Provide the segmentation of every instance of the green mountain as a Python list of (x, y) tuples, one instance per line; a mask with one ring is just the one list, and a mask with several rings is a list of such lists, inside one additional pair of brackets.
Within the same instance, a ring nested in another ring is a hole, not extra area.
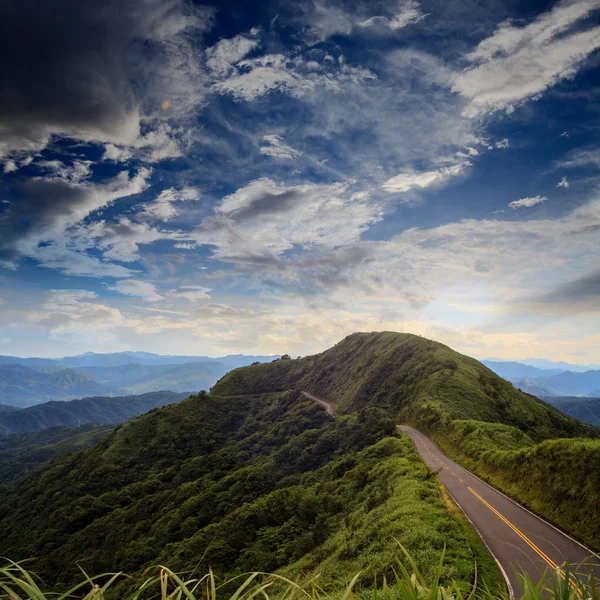
[(75, 428), (61, 426), (49, 428), (39, 432), (11, 435), (0, 437), (0, 486), (4, 484), (13, 484), (22, 479), (28, 474), (54, 458), (92, 447), (107, 436), (115, 426), (109, 425), (102, 425), (88, 424)]
[(600, 398), (563, 397), (551, 398), (553, 406), (565, 413), (584, 422), (600, 427)]
[[(117, 429), (92, 449), (57, 459), (0, 496), (0, 553), (17, 560), (36, 556), (33, 566), (52, 584), (69, 583), (77, 573), (76, 562), (85, 557), (87, 570), (96, 573), (118, 569), (140, 574), (149, 564), (167, 564), (177, 571), (212, 566), (219, 577), (255, 570), (274, 571), (305, 580), (320, 571), (325, 590), (343, 590), (351, 574), (362, 571), (361, 585), (370, 586), (375, 575), (392, 575), (394, 536), (409, 549), (426, 574), (431, 573), (444, 544), (449, 552), (443, 581), (458, 580), (466, 591), (473, 575), (473, 559), (466, 541), (476, 550), (482, 575), (493, 580), (497, 570), (468, 525), (442, 496), (433, 472), (426, 468), (408, 438), (396, 432), (395, 423), (411, 423), (431, 434), (452, 454), (518, 496), (538, 504), (558, 522), (575, 527), (564, 515), (587, 511), (589, 523), (598, 523), (600, 491), (587, 478), (571, 451), (584, 449), (583, 458), (593, 460), (600, 448), (595, 429), (520, 391), (475, 360), (419, 336), (386, 332), (351, 335), (328, 351), (298, 360), (283, 359), (238, 369), (224, 376), (210, 391), (141, 416)], [(303, 389), (334, 403), (336, 419), (300, 393)], [(549, 466), (535, 457), (540, 448), (540, 456), (551, 457), (555, 476), (544, 486)], [(517, 461), (523, 452), (529, 453), (529, 472)], [(585, 540), (595, 539), (587, 525), (577, 530)], [(536, 497), (529, 495), (531, 479), (536, 481)], [(574, 492), (587, 486), (583, 498)], [(558, 459), (563, 450), (570, 460)]]
[(385, 408), (397, 422), (412, 423), (426, 429), (443, 430), (453, 419), (472, 419), (480, 421), (497, 422), (517, 427), (536, 440), (558, 437), (593, 436), (593, 430), (534, 397), (521, 392), (475, 359), (462, 355), (439, 343), (415, 335), (383, 332), (353, 334), (323, 353), (291, 361), (281, 360), (235, 370), (227, 374), (210, 392), (216, 395), (229, 396), (280, 391), (287, 389), (303, 389), (331, 402), (338, 413), (347, 413), (367, 405)]
[(71, 369), (57, 369), (53, 367), (32, 367), (16, 364), (5, 364), (0, 366), (0, 403), (21, 407), (29, 406), (43, 402), (54, 400), (68, 400), (93, 395), (111, 395), (115, 391), (107, 386), (97, 382), (92, 377)]
[(137, 416), (155, 408), (178, 402), (186, 398), (190, 394), (165, 391), (121, 397), (92, 397), (69, 401), (52, 401), (16, 411), (0, 414), (0, 434), (10, 434), (39, 431), (46, 428), (59, 426), (76, 427), (87, 423), (106, 424), (117, 424)]
[(98, 573), (118, 568), (134, 573), (153, 563), (167, 563), (177, 570), (212, 567), (219, 576), (259, 568), (269, 571), (280, 570), (292, 578), (311, 577), (319, 568), (326, 589), (342, 589), (355, 572), (362, 569), (364, 585), (371, 585), (374, 573), (392, 575), (394, 535), (414, 553), (425, 573), (432, 573), (444, 544), (447, 548), (448, 562), (444, 571), (444, 581), (457, 580), (467, 590), (473, 577), (473, 559), (467, 544), (467, 526), (455, 517), (440, 496), (438, 485), (408, 440), (397, 437), (394, 423), (383, 409), (366, 408), (333, 420), (321, 407), (295, 391), (225, 399), (201, 394), (174, 405), (152, 411), (119, 428), (92, 449), (56, 460), (51, 466), (31, 475), (14, 490), (0, 498), (0, 553), (16, 558), (38, 557), (33, 564), (49, 583), (67, 582), (77, 575), (76, 561), (86, 558), (86, 570)]

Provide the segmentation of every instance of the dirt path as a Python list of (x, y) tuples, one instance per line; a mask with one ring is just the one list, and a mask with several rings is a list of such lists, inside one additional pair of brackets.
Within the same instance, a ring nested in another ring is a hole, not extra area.
[(327, 412), (330, 416), (335, 417), (334, 411), (333, 408), (330, 403), (327, 402), (307, 392), (303, 391), (302, 393), (307, 397), (312, 400), (324, 406)]

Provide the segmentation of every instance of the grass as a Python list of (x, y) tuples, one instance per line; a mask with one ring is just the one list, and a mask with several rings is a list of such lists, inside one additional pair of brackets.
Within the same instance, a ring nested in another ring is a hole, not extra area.
[[(253, 572), (219, 580), (211, 570), (199, 577), (176, 573), (164, 566), (155, 566), (147, 569), (142, 578), (135, 580), (120, 572), (91, 577), (82, 570), (81, 582), (59, 595), (45, 589), (40, 579), (21, 564), (10, 561), (0, 568), (0, 600), (66, 600), (78, 598), (85, 600), (104, 600), (111, 597), (112, 587), (124, 578), (135, 582), (129, 594), (119, 596), (120, 600), (248, 600), (255, 598), (285, 600), (348, 600), (355, 597), (364, 600), (468, 600), (475, 598), (482, 600), (507, 600), (507, 593), (496, 594), (484, 585), (465, 593), (460, 586), (441, 584), (445, 558), (444, 548), (439, 554), (436, 568), (431, 575), (425, 576), (420, 570), (415, 560), (403, 546), (398, 543), (400, 552), (395, 557), (392, 575), (378, 583), (376, 578), (368, 591), (357, 591), (356, 587), (361, 575), (356, 574), (343, 590), (332, 595), (318, 586), (318, 578), (301, 585), (283, 575)], [(594, 580), (585, 581), (573, 576), (567, 565), (564, 577), (557, 572), (543, 575), (536, 583), (526, 576), (522, 577), (524, 591), (520, 600), (600, 600)]]

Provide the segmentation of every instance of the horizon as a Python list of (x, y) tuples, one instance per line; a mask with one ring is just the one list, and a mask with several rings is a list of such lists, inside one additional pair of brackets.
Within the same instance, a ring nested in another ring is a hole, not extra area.
[[(0, 8), (2, 43), (11, 60), (1, 66), (5, 97), (0, 114), (0, 354), (52, 357), (142, 349), (211, 356), (275, 352), (303, 356), (321, 351), (354, 331), (391, 330), (423, 335), (468, 355), (519, 361), (531, 356), (577, 364), (600, 364), (600, 128), (596, 127), (600, 66), (599, 1), (442, 0), (288, 0), (253, 3), (186, 0), (147, 0), (140, 19), (137, 0), (76, 3), (60, 0), (56, 12), (29, 10), (29, 4)], [(32, 40), (45, 52), (23, 51), (24, 40)]]

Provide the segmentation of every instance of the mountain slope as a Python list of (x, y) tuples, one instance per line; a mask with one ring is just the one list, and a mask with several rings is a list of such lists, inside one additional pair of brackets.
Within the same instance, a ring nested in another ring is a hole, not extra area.
[(39, 432), (19, 434), (0, 437), (0, 486), (4, 484), (13, 484), (55, 457), (85, 449), (93, 446), (106, 437), (113, 429), (113, 425), (102, 425), (88, 424), (76, 428), (62, 427), (53, 427)]
[(120, 423), (153, 409), (181, 401), (190, 394), (165, 391), (134, 396), (116, 397), (92, 397), (69, 401), (53, 401), (5, 414), (0, 415), (0, 433), (9, 434), (40, 431), (46, 428), (60, 426), (75, 427), (88, 423), (104, 424), (111, 423)]
[(535, 441), (549, 438), (595, 435), (593, 430), (534, 397), (521, 392), (476, 360), (460, 354), (441, 344), (416, 335), (383, 332), (352, 334), (330, 349), (320, 354), (295, 360), (284, 360), (248, 367), (230, 372), (214, 386), (211, 393), (221, 396), (263, 393), (297, 388), (311, 392), (331, 402), (338, 413), (346, 413), (367, 405), (383, 407), (399, 422), (413, 422), (424, 428), (443, 429), (454, 419), (471, 419), (513, 425), (529, 435)]
[(545, 387), (549, 387), (557, 390), (562, 395), (582, 395), (586, 396), (590, 395), (600, 387), (600, 370), (592, 370), (579, 373), (566, 371), (560, 374), (544, 378), (542, 382)]
[(568, 397), (568, 399), (560, 397), (552, 399), (552, 404), (558, 409), (567, 414), (584, 422), (600, 427), (600, 397), (594, 398)]
[(52, 400), (68, 400), (89, 395), (110, 395), (115, 391), (111, 388), (99, 383), (89, 376), (71, 369), (56, 370), (52, 368), (47, 369), (14, 364), (6, 365), (0, 365), (0, 403), (21, 407), (28, 406)]
[(212, 566), (218, 576), (260, 569), (271, 571), (282, 569), (291, 577), (311, 577), (326, 562), (323, 584), (329, 590), (342, 590), (351, 576), (362, 568), (364, 585), (371, 585), (375, 571), (392, 576), (394, 536), (410, 549), (426, 575), (432, 573), (442, 547), (447, 547), (448, 563), (442, 576), (445, 581), (457, 580), (468, 590), (473, 573), (473, 561), (462, 524), (449, 513), (434, 479), (408, 440), (397, 438), (394, 423), (382, 409), (368, 408), (334, 420), (317, 404), (295, 392), (248, 397), (222, 398), (200, 394), (179, 403), (149, 413), (118, 429), (94, 448), (56, 461), (49, 467), (28, 477), (16, 490), (0, 498), (0, 552), (15, 559), (36, 556), (35, 567), (50, 583), (67, 582), (77, 574), (76, 561), (86, 558), (87, 571), (97, 573), (118, 569), (136, 573), (149, 564), (168, 564), (178, 571)]

